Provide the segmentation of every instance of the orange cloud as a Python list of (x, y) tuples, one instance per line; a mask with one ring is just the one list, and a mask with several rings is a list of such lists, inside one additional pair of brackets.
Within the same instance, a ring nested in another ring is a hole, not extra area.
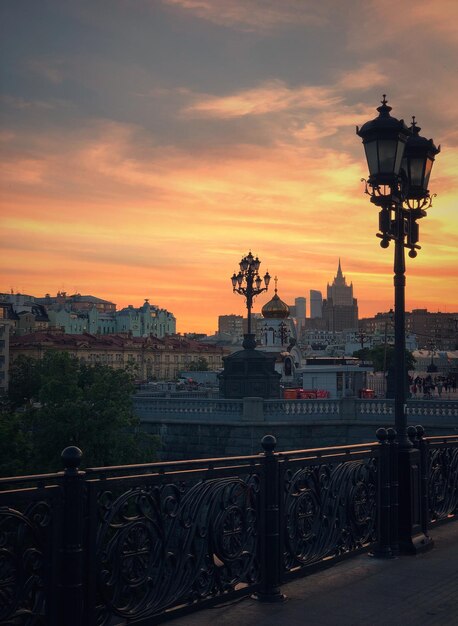
[(224, 118), (228, 118), (249, 115), (258, 115), (267, 113), (278, 112), (296, 108), (305, 109), (309, 108), (314, 109), (325, 107), (334, 106), (341, 100), (341, 96), (336, 95), (333, 91), (325, 87), (306, 86), (295, 89), (288, 88), (282, 81), (274, 80), (265, 83), (258, 87), (224, 97), (218, 97), (204, 96), (186, 108), (184, 113), (191, 114), (200, 114)]
[[(352, 116), (350, 106), (335, 115), (340, 134), (347, 131), (358, 158), (343, 149), (322, 146), (319, 139), (303, 142), (300, 130), (287, 141), (276, 140), (270, 145), (228, 145), (195, 152), (155, 144), (153, 138), (142, 138), (142, 129), (134, 125), (95, 120), (76, 131), (28, 135), (29, 160), (5, 151), (2, 234), (4, 255), (2, 266), (4, 286), (38, 295), (63, 289), (90, 292), (123, 305), (140, 303), (145, 296), (176, 313), (179, 330), (214, 331), (219, 314), (244, 311), (243, 299), (232, 294), (229, 278), (241, 256), (251, 248), (262, 259), (262, 269), (280, 275), (280, 296), (289, 303), (312, 288), (323, 290), (334, 275), (339, 255), (348, 279), (353, 281), (362, 316), (392, 307), (392, 250), (382, 251), (374, 235), (377, 229), (377, 209), (368, 202), (359, 181), (365, 170), (359, 142), (345, 125)], [(456, 296), (450, 292), (450, 282), (456, 279), (456, 249), (450, 235), (456, 227), (453, 186), (456, 156), (451, 150), (437, 168), (440, 177), (432, 179), (440, 194), (429, 216), (421, 225), (424, 248), (415, 261), (408, 261), (408, 306), (442, 306), (444, 299), (448, 310), (458, 307)], [(4, 145), (20, 144), (23, 139), (17, 131), (13, 138), (6, 135)], [(316, 112), (319, 128), (332, 110)], [(260, 308), (270, 295), (264, 294), (255, 305)]]

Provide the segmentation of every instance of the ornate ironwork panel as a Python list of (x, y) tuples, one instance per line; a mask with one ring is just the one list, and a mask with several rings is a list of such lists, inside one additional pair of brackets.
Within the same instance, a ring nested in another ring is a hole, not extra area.
[(48, 626), (56, 623), (55, 605), (51, 606), (51, 598), (56, 580), (56, 564), (60, 515), (61, 511), (62, 493), (60, 487), (52, 486), (45, 489), (14, 489), (9, 484), (10, 490), (0, 493), (0, 624), (36, 626)]
[(286, 464), (283, 481), (284, 491), (284, 569), (288, 571), (308, 566), (330, 557), (334, 557), (354, 551), (376, 540), (377, 472), (377, 459), (372, 457), (341, 462), (337, 460), (290, 462)]
[(442, 520), (458, 513), (458, 443), (448, 445), (428, 448), (429, 482), (428, 486), (429, 506), (429, 512), (430, 522)]
[(94, 561), (89, 565), (95, 579), (88, 586), (97, 589), (90, 612), (89, 624), (110, 625), (114, 616), (128, 624), (155, 615), (167, 609), (230, 593), (244, 586), (248, 588), (256, 584), (259, 578), (258, 563), (259, 474), (253, 471), (245, 475), (219, 476), (209, 478), (191, 478), (183, 472), (174, 475), (128, 478), (96, 482), (90, 486), (90, 505), (96, 508), (90, 512), (91, 519)]

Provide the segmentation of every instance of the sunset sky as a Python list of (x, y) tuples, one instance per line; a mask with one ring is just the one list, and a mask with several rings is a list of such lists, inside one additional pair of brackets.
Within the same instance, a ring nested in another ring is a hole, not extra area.
[[(2, 0), (0, 7), (1, 100), (0, 159), (1, 193), (1, 289), (40, 296), (60, 290), (98, 296), (123, 305), (141, 306), (144, 298), (175, 313), (179, 331), (215, 332), (218, 314), (244, 313), (244, 299), (232, 293), (230, 277), (249, 248), (262, 260), (261, 270), (278, 276), (279, 296), (288, 303), (314, 289), (324, 292), (336, 273), (339, 256), (346, 279), (353, 282), (361, 318), (393, 307), (393, 249), (381, 250), (377, 237), (377, 209), (371, 205), (360, 180), (366, 173), (365, 157), (354, 127), (374, 117), (382, 95), (386, 92), (393, 115), (408, 122), (415, 115), (424, 135), (442, 145), (432, 173), (430, 189), (439, 195), (420, 226), (421, 252), (407, 263), (406, 307), (458, 312), (458, 2), (454, 0), (344, 0)], [(271, 291), (256, 300), (255, 312), (271, 297)]]

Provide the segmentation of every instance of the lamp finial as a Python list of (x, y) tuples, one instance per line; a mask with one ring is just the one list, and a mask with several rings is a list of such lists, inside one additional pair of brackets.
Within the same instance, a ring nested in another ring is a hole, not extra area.
[(380, 114), (381, 115), (388, 115), (389, 113), (392, 109), (387, 103), (388, 103), (386, 96), (386, 94), (383, 94), (383, 98), (381, 102), (381, 106), (378, 107), (377, 110)]

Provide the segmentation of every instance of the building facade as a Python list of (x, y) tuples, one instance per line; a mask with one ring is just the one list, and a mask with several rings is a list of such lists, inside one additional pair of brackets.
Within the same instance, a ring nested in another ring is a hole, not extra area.
[(222, 359), (227, 353), (224, 349), (179, 337), (167, 337), (162, 339), (155, 337), (136, 337), (125, 335), (94, 335), (89, 333), (69, 334), (62, 331), (39, 331), (29, 335), (12, 337), (10, 341), (10, 361), (13, 362), (20, 354), (30, 358), (41, 359), (46, 352), (50, 350), (67, 352), (87, 364), (102, 364), (118, 369), (130, 368), (136, 379), (141, 381), (154, 380), (175, 380), (181, 372), (189, 369), (189, 365), (204, 357), (210, 370), (216, 371), (222, 368)]
[(120, 333), (130, 333), (135, 337), (146, 337), (151, 335), (162, 338), (168, 335), (176, 334), (176, 320), (173, 314), (166, 310), (150, 303), (147, 298), (141, 307), (135, 307), (131, 305), (117, 312), (115, 303), (94, 296), (77, 294), (69, 295), (65, 292), (58, 292), (56, 296), (47, 295), (43, 298), (37, 298), (20, 294), (0, 294), (0, 302), (10, 303), (19, 317), (13, 332), (17, 334), (25, 334), (48, 328), (62, 329), (67, 334), (81, 334), (85, 333), (105, 335)]
[(116, 332), (130, 332), (135, 337), (146, 337), (152, 335), (156, 337), (162, 338), (168, 335), (176, 334), (176, 320), (172, 313), (155, 305), (150, 304), (147, 298), (141, 307), (136, 308), (131, 305), (115, 313), (116, 327)]
[[(418, 348), (423, 350), (428, 349), (451, 351), (458, 350), (458, 313), (428, 312), (427, 309), (415, 309), (410, 312), (405, 312), (405, 326), (407, 334), (415, 335)], [(393, 311), (382, 313), (377, 313), (374, 317), (361, 319), (359, 323), (360, 332), (383, 335), (392, 333), (394, 328)]]

